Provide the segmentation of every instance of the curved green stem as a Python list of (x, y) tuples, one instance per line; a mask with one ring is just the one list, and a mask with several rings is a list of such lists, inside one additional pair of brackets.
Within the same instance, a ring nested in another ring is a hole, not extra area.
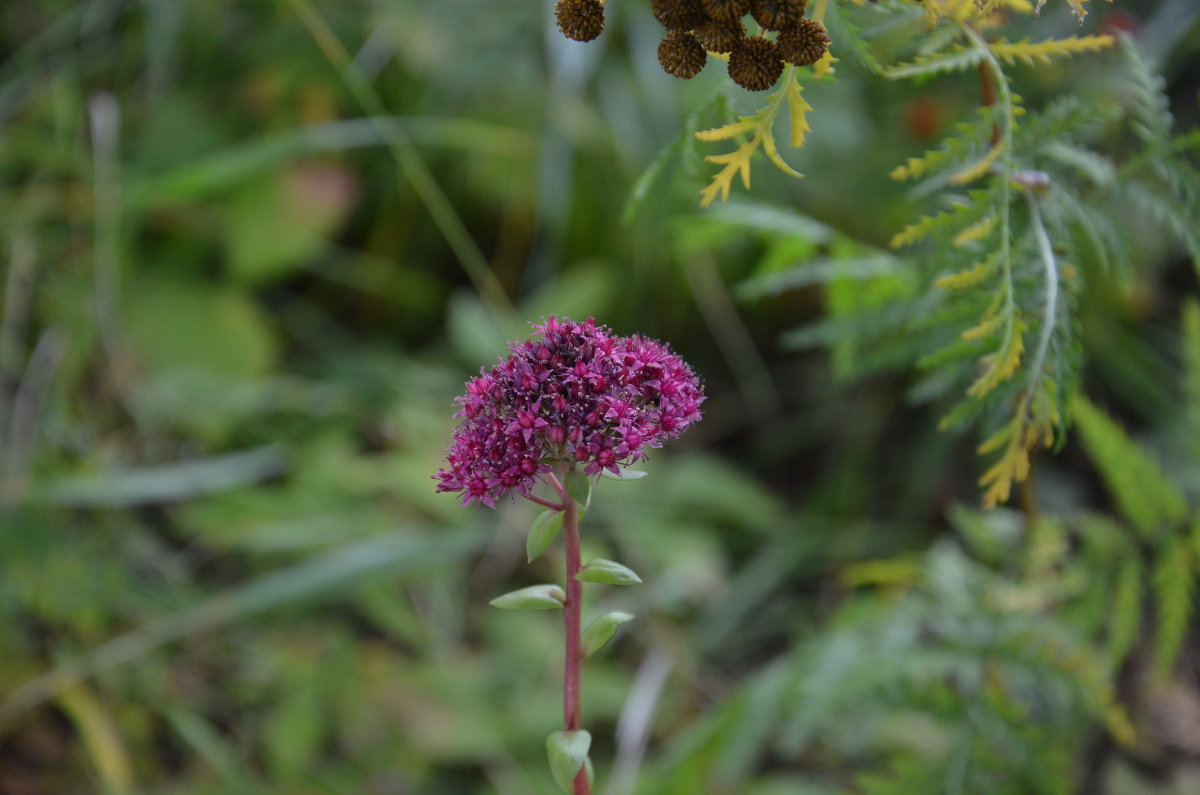
[(1004, 279), (1005, 345), (1011, 345), (1016, 314), (1011, 243), (1011, 215), (1010, 211), (1012, 182), (1014, 167), (1012, 152), (1014, 120), (1013, 115), (1013, 100), (1006, 76), (999, 62), (989, 48), (983, 36), (969, 25), (964, 24), (962, 28), (981, 53), (984, 59), (982, 63), (991, 73), (994, 79), (993, 89), (998, 93), (1002, 124), (1000, 129), (1001, 161), (1003, 168), (1000, 204), (1000, 260)]
[(1023, 401), (1023, 406), (1026, 411), (1032, 402), (1046, 362), (1056, 320), (1058, 297), (1058, 273), (1053, 249), (1044, 225), (1036, 197), (1027, 190), (1026, 197), (1030, 208), (1031, 222), (1044, 270), (1044, 316), (1037, 346), (1030, 369), (1030, 378)]

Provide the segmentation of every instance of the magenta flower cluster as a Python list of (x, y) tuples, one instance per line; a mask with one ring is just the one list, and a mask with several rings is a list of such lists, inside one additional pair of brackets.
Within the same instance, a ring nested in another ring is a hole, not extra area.
[(569, 461), (591, 476), (605, 470), (619, 475), (620, 467), (646, 457), (646, 450), (675, 437), (701, 417), (702, 387), (692, 368), (664, 344), (641, 336), (619, 337), (590, 318), (581, 324), (551, 316), (527, 341), (510, 343), (512, 353), (466, 384), (467, 394), (456, 399), (461, 408), (454, 416), (464, 418), (454, 433), (444, 468), (435, 475), (438, 492), (462, 492), (464, 505), (476, 501), (493, 508), (495, 499), (509, 492), (528, 496), (542, 473), (549, 472), (555, 462)]

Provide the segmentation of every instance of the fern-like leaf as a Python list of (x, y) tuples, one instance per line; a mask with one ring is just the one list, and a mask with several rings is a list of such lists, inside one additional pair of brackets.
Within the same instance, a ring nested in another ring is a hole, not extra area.
[(995, 113), (989, 108), (983, 108), (976, 120), (958, 125), (955, 135), (948, 138), (936, 149), (928, 151), (923, 156), (909, 158), (904, 165), (895, 167), (889, 176), (896, 180), (910, 180), (921, 179), (951, 170), (964, 164), (986, 144), (995, 124)]
[(1190, 299), (1184, 303), (1182, 315), (1183, 337), (1184, 393), (1184, 404), (1186, 408), (1186, 420), (1190, 430), (1189, 437), (1192, 444), (1192, 453), (1196, 459), (1200, 461), (1200, 301)]
[(719, 195), (723, 202), (728, 199), (734, 179), (740, 177), (744, 187), (749, 190), (752, 159), (760, 148), (777, 168), (790, 176), (799, 177), (804, 176), (788, 165), (779, 154), (773, 128), (780, 108), (787, 104), (790, 116), (790, 140), (793, 147), (801, 147), (810, 128), (806, 119), (806, 112), (812, 109), (803, 98), (794, 67), (788, 65), (783, 77), (783, 88), (769, 96), (767, 104), (756, 114), (740, 117), (738, 121), (713, 129), (696, 132), (694, 137), (703, 142), (714, 142), (731, 139), (747, 134), (751, 136), (733, 151), (724, 154), (707, 156), (704, 160), (723, 166), (702, 191), (701, 206), (709, 206)]
[(1160, 673), (1168, 670), (1174, 661), (1186, 632), (1192, 611), (1192, 600), (1195, 583), (1195, 571), (1191, 552), (1182, 538), (1176, 535), (1164, 544), (1160, 550), (1154, 573), (1154, 588), (1158, 617), (1158, 622), (1155, 649), (1155, 664)]
[(944, 51), (926, 56), (917, 56), (912, 61), (887, 68), (884, 73), (887, 78), (895, 80), (961, 71), (973, 68), (983, 61), (985, 56), (981, 49), (956, 44)]
[(1078, 53), (1095, 52), (1112, 47), (1114, 43), (1113, 37), (1108, 35), (1070, 37), (1063, 39), (1052, 39), (1039, 42), (1030, 42), (1027, 38), (1017, 42), (1002, 40), (989, 43), (988, 48), (992, 54), (1005, 63), (1012, 64), (1020, 61), (1030, 65), (1050, 63), (1054, 58), (1069, 57)]
[(1071, 404), (1071, 413), (1084, 445), (1111, 492), (1122, 514), (1148, 540), (1157, 541), (1164, 533), (1181, 523), (1186, 514), (1186, 505), (1182, 496), (1155, 460), (1129, 438), (1119, 426), (1101, 410), (1082, 397), (1077, 397)]
[(1105, 651), (1105, 655), (1111, 669), (1116, 669), (1136, 644), (1142, 617), (1143, 581), (1144, 574), (1141, 560), (1135, 553), (1126, 556), (1117, 575), (1116, 588), (1112, 599), (1110, 624)]
[(979, 286), (995, 272), (998, 262), (997, 254), (993, 254), (984, 261), (977, 263), (966, 269), (940, 277), (934, 283), (935, 287), (946, 290), (964, 290)]
[(991, 214), (994, 203), (994, 190), (988, 189), (969, 192), (966, 202), (958, 205), (952, 209), (932, 216), (924, 216), (895, 235), (888, 244), (893, 248), (903, 248), (914, 245), (936, 233), (949, 232), (956, 235), (965, 229), (971, 229), (976, 224), (986, 221)]
[[(998, 320), (1007, 320), (1007, 326), (999, 348), (981, 359), (985, 371), (967, 390), (968, 396), (978, 399), (983, 397), (1012, 376), (1019, 368), (1024, 350), (1023, 332), (1028, 328), (1018, 314), (1005, 318), (997, 314)], [(981, 337), (991, 333), (990, 331), (977, 335)], [(965, 338), (968, 332), (964, 332)]]

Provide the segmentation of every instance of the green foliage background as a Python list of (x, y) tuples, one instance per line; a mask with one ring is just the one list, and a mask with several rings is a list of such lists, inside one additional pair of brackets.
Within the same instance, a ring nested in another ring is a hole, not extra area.
[[(707, 417), (681, 441), (653, 457), (648, 478), (602, 483), (584, 524), (584, 554), (629, 562), (646, 583), (597, 598), (588, 611), (626, 610), (639, 615), (584, 672), (584, 719), (603, 793), (1185, 793), (1200, 790), (1200, 636), (1191, 620), (1200, 565), (1200, 305), (1196, 269), (1186, 253), (1200, 222), (1185, 206), (1170, 205), (1109, 230), (1127, 254), (1119, 263), (1092, 261), (1086, 244), (1061, 252), (1086, 278), (1071, 299), (1083, 391), (1065, 447), (1035, 457), (1031, 483), (1005, 508), (981, 512), (976, 437), (936, 431), (948, 385), (911, 366), (928, 337), (906, 334), (930, 278), (885, 253), (889, 239), (927, 207), (889, 171), (977, 117), (975, 75), (892, 84), (871, 75), (871, 64), (841, 53), (837, 79), (805, 90), (812, 130), (804, 149), (786, 154), (802, 181), (755, 167), (754, 190), (702, 211), (695, 206), (709, 173), (690, 131), (754, 109), (714, 65), (688, 83), (665, 76), (654, 59), (658, 28), (644, 2), (609, 2), (610, 30), (589, 45), (567, 42), (553, 28), (549, 3), (496, 1), (9, 0), (0, 7), (0, 793), (553, 793), (543, 738), (558, 726), (559, 631), (557, 615), (512, 614), (487, 607), (493, 595), (555, 576), (557, 554), (524, 565), (524, 534), (537, 512), (531, 504), (465, 511), (430, 481), (452, 429), (452, 398), (464, 380), (552, 311), (667, 340), (705, 376)], [(1200, 26), (1192, 2), (1094, 3), (1084, 31), (1129, 27), (1162, 87), (1177, 133), (1196, 137)], [(1131, 85), (1119, 52), (1011, 71), (1030, 108), (1069, 95), (1128, 106), (1156, 95), (1160, 85)], [(1023, 22), (1016, 34), (1066, 37), (1079, 31), (1064, 3)], [(1108, 153), (1136, 157), (1136, 137), (1101, 136)]]

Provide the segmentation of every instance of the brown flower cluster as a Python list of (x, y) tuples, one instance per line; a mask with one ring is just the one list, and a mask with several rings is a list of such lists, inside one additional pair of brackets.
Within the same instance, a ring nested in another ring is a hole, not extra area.
[[(709, 53), (728, 54), (728, 73), (735, 83), (748, 90), (759, 91), (771, 88), (782, 74), (784, 63), (805, 66), (815, 63), (826, 51), (830, 40), (825, 29), (819, 22), (805, 18), (807, 0), (651, 0), (653, 15), (668, 31), (658, 48), (658, 59), (664, 71), (676, 77), (688, 79), (699, 73), (707, 62)], [(602, 32), (604, 25), (603, 0), (559, 0), (555, 8), (559, 29), (568, 37), (580, 41), (591, 41)], [(744, 20), (747, 15), (763, 30), (759, 35), (749, 35)]]

